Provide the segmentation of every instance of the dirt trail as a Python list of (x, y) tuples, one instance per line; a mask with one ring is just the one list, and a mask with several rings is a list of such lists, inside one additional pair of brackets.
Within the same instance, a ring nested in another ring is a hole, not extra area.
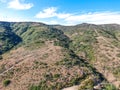
[(78, 87), (80, 86), (73, 86), (71, 87), (70, 87), (62, 89), (63, 90), (78, 90)]
[(6, 73), (11, 70), (20, 63), (24, 61), (25, 60), (27, 60), (25, 59), (29, 57), (29, 58), (33, 55), (28, 55), (24, 57), (25, 58), (20, 59), (13, 65), (4, 71), (0, 73), (0, 76), (4, 75)]
[[(44, 45), (46, 46), (40, 47), (42, 48), (37, 49), (30, 51), (32, 50), (25, 50), (27, 49), (22, 50), (18, 48), (18, 49), (14, 50), (13, 49), (10, 53), (3, 55), (8, 57), (5, 57), (5, 60), (2, 60), (0, 63), (0, 65), (5, 65), (5, 69), (0, 74), (0, 80), (1, 82), (8, 76), (9, 72), (13, 71), (15, 73), (11, 74), (10, 75), (11, 75), (10, 79), (12, 82), (12, 83), (9, 87), (9, 89), (8, 88), (4, 88), (2, 83), (0, 83), (0, 90), (14, 90), (14, 89), (19, 90), (27, 90), (27, 85), (34, 82), (37, 83), (41, 80), (42, 76), (42, 75), (45, 71), (43, 70), (49, 70), (45, 67), (46, 68), (43, 68), (44, 66), (51, 67), (51, 69), (55, 67), (51, 66), (57, 61), (61, 60), (62, 56), (61, 48), (62, 49), (60, 46), (54, 46), (54, 44), (50, 42), (48, 42)], [(41, 65), (41, 66), (34, 62), (38, 62), (41, 63), (39, 64), (44, 63), (48, 65)], [(40, 67), (41, 68), (40, 70), (42, 71), (39, 71), (39, 69)], [(16, 70), (20, 70), (19, 72)], [(18, 85), (17, 87), (15, 86)], [(33, 72), (35, 73), (32, 73)]]
[(4, 75), (6, 73), (14, 68), (14, 67), (27, 60), (30, 60), (28, 58), (32, 57), (36, 57), (32, 54), (37, 52), (39, 55), (42, 55), (40, 56), (45, 55), (43, 54), (47, 53), (51, 50), (59, 48), (60, 47), (55, 46), (57, 47), (53, 46), (54, 45), (49, 43), (51, 42), (48, 42), (45, 44), (49, 46), (48, 47), (42, 48), (31, 52), (27, 52), (27, 55), (24, 56), (20, 58), (18, 57), (17, 61), (14, 61), (16, 62), (7, 69), (0, 73), (0, 76)]
[(96, 33), (98, 37), (96, 38), (98, 39), (102, 39), (107, 43), (116, 49), (119, 49), (116, 47), (112, 44), (110, 44), (112, 43), (107, 40), (106, 39), (106, 38), (100, 35), (96, 29), (93, 30), (96, 32)]

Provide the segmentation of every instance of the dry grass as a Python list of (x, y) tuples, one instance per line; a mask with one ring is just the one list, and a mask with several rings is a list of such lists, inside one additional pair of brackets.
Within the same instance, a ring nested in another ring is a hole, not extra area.
[[(4, 65), (5, 70), (0, 73), (0, 88), (3, 90), (27, 90), (29, 85), (35, 83), (33, 84), (38, 84), (41, 80), (42, 77), (43, 79), (43, 74), (46, 72), (50, 73), (50, 71), (52, 72), (56, 72), (60, 73), (59, 68), (56, 68), (54, 65), (54, 63), (62, 59), (61, 47), (57, 46), (54, 46), (53, 43), (47, 42), (46, 41), (46, 45), (43, 47), (39, 49), (31, 51), (25, 49), (21, 47), (16, 50), (14, 50), (9, 53), (3, 55), (4, 61), (3, 59), (0, 63), (0, 65)], [(11, 84), (9, 86), (5, 88), (2, 84), (3, 80), (7, 79), (5, 78), (9, 78), (11, 80)], [(62, 70), (61, 68), (60, 70)]]
[[(96, 61), (95, 63), (94, 61), (96, 69), (103, 74), (108, 81), (118, 87), (119, 87), (120, 83), (114, 75), (113, 76), (112, 70), (113, 68), (119, 65), (120, 65), (120, 61), (119, 63), (120, 58), (115, 56), (120, 53), (119, 52), (120, 49), (114, 46), (111, 42), (109, 38), (104, 37), (99, 34), (99, 36), (97, 38), (98, 43), (95, 45), (95, 49), (96, 48)], [(96, 47), (99, 47), (100, 48), (97, 48)], [(97, 30), (96, 32), (98, 33)]]

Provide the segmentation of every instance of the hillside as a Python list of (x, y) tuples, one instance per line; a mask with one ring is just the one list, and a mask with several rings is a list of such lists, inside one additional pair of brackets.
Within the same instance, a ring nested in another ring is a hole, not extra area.
[(96, 88), (108, 90), (118, 90), (115, 87), (119, 88), (120, 82), (120, 61), (119, 63), (120, 57), (120, 45), (119, 41), (120, 33), (120, 26), (112, 24), (110, 25), (100, 25), (86, 24), (86, 23), (74, 26), (47, 25), (42, 23), (30, 22), (0, 22), (0, 37), (4, 37), (0, 39), (1, 43), (1, 47), (0, 52), (1, 50), (0, 71), (0, 89), (3, 90), (60, 90), (69, 87), (74, 86), (78, 86), (79, 90), (93, 90), (93, 88)]
[(118, 87), (119, 87), (120, 83), (120, 61), (120, 44), (119, 39), (120, 41), (120, 25), (115, 24), (97, 25), (82, 23), (84, 24), (76, 25), (77, 26), (62, 27), (58, 26), (56, 27), (64, 31), (70, 38), (73, 41), (71, 45), (71, 49), (79, 56), (84, 58), (85, 59), (96, 68), (99, 72), (103, 74), (106, 79), (111, 83)]
[(9, 28), (9, 23), (4, 22), (0, 22), (0, 54), (1, 54), (9, 50), (20, 42), (21, 42), (21, 38), (13, 32), (12, 31), (10, 27)]

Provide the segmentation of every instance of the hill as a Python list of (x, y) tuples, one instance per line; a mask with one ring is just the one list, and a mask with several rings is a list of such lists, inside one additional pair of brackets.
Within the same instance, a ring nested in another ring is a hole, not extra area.
[(73, 41), (71, 45), (71, 49), (79, 56), (84, 58), (85, 59), (95, 67), (99, 72), (103, 74), (106, 79), (111, 83), (112, 83), (116, 86), (119, 87), (120, 83), (120, 76), (119, 78), (120, 72), (120, 64), (119, 59), (120, 61), (119, 53), (120, 55), (120, 44), (119, 40), (120, 36), (120, 25), (115, 24), (97, 25), (82, 23), (84, 24), (76, 25), (77, 26), (61, 27), (57, 26), (57, 28), (58, 28), (65, 32), (69, 38)]
[[(108, 88), (112, 89), (119, 88), (119, 79), (120, 81), (119, 72), (119, 58), (119, 54), (120, 45), (119, 40), (120, 34), (119, 25), (100, 25), (86, 24), (86, 23), (74, 26), (47, 25), (42, 23), (30, 22), (0, 22), (0, 27), (1, 37), (5, 37), (5, 40), (1, 38), (1, 42), (6, 43), (1, 45), (1, 55), (2, 57), (0, 63), (1, 68), (0, 69), (0, 89), (5, 90), (59, 90), (76, 85), (78, 86), (79, 90), (83, 90), (87, 89), (91, 90), (94, 88), (98, 87), (99, 89), (103, 89), (108, 90)], [(4, 50), (4, 47), (9, 48)], [(7, 35), (3, 33), (7, 33), (8, 37)]]

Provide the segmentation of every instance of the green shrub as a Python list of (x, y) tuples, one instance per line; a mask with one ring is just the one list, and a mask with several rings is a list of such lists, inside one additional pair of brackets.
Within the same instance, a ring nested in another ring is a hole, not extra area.
[(3, 84), (5, 87), (9, 85), (11, 82), (10, 80), (5, 80), (4, 79)]
[(55, 78), (59, 78), (60, 76), (60, 74), (56, 74), (52, 77)]
[(60, 42), (58, 41), (54, 41), (54, 46), (60, 46)]
[(115, 56), (120, 57), (120, 53)]
[(119, 66), (115, 68), (114, 67), (113, 74), (118, 78), (120, 78), (120, 66)]
[(3, 58), (0, 54), (0, 60), (4, 59)]
[(118, 90), (115, 86), (111, 84), (107, 84), (107, 86), (106, 84), (103, 90)]

